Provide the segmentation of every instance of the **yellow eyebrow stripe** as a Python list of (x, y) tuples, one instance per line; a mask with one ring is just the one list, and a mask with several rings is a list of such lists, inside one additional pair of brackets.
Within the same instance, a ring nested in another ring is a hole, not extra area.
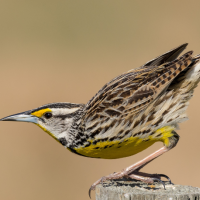
[(42, 117), (44, 113), (48, 112), (52, 112), (53, 111), (48, 108), (40, 110), (39, 110), (32, 113), (30, 114), (33, 115), (37, 117)]

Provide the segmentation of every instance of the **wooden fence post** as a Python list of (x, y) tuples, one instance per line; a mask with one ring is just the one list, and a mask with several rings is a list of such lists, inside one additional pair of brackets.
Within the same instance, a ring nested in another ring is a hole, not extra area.
[(170, 184), (167, 182), (165, 182), (166, 186), (166, 190), (164, 190), (163, 185), (159, 183), (157, 183), (154, 185), (148, 185), (144, 183), (142, 183), (138, 181), (126, 181), (121, 180), (117, 181), (108, 181), (102, 184), (99, 184), (96, 188), (96, 200), (200, 200), (200, 188), (192, 187), (193, 186), (174, 185)]

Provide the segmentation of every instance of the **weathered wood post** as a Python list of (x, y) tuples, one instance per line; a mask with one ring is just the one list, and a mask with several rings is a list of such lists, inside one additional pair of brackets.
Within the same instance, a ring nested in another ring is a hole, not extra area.
[(157, 183), (154, 185), (148, 185), (144, 183), (142, 183), (138, 181), (125, 181), (121, 180), (119, 181), (108, 181), (102, 184), (99, 184), (96, 188), (96, 200), (200, 200), (200, 188), (189, 186), (177, 185), (169, 184), (169, 182), (165, 182), (166, 186), (166, 190), (164, 190), (163, 185), (159, 183)]

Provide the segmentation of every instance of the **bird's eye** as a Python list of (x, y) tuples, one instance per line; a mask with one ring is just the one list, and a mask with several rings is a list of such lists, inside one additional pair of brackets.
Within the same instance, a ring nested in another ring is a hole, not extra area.
[(52, 113), (48, 112), (44, 114), (44, 116), (47, 120), (48, 119), (52, 117)]

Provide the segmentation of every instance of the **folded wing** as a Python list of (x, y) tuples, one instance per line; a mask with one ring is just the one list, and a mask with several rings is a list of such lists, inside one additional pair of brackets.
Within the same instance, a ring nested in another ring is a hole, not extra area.
[[(159, 97), (160, 94), (167, 89), (172, 81), (184, 70), (189, 66), (192, 61), (192, 52), (188, 52), (178, 59), (171, 62), (169, 61), (179, 55), (188, 44), (184, 44), (177, 48), (149, 62), (145, 65), (137, 69), (132, 70), (117, 77), (104, 86), (86, 105), (85, 110), (85, 114), (83, 118), (84, 129), (86, 134), (92, 139), (96, 139), (100, 138), (103, 139), (107, 139), (111, 137), (116, 134), (119, 134), (119, 130), (117, 128), (120, 123), (126, 123), (127, 119), (130, 119), (134, 119), (134, 115), (135, 116), (144, 111), (145, 111), (152, 102)], [(112, 133), (107, 130), (112, 129)], [(129, 120), (129, 124), (133, 122)], [(156, 64), (162, 64), (157, 66)]]

